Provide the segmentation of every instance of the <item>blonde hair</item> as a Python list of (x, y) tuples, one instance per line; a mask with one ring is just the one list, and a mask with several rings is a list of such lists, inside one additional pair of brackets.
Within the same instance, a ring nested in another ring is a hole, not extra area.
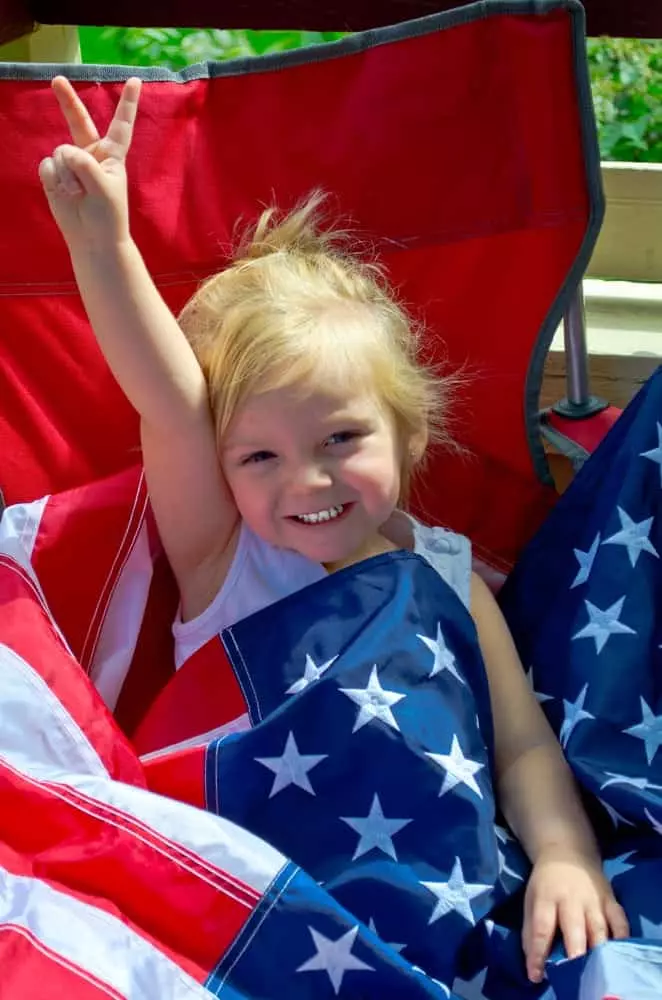
[[(414, 466), (420, 462), (428, 440), (451, 443), (445, 425), (447, 398), (452, 383), (418, 358), (420, 331), (397, 302), (378, 265), (361, 260), (347, 248), (347, 233), (322, 228), (320, 208), (326, 195), (316, 191), (284, 218), (272, 207), (263, 212), (253, 232), (243, 239), (229, 267), (205, 281), (184, 308), (179, 319), (207, 379), (218, 439), (222, 439), (237, 408), (251, 394), (286, 387), (299, 387), (304, 393), (332, 386), (368, 390), (391, 415), (402, 446), (402, 478), (405, 495)], [(413, 440), (421, 440), (421, 447), (410, 451)]]

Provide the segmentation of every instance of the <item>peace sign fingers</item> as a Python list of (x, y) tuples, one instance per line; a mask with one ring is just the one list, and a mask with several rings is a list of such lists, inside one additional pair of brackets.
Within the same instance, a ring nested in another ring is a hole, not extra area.
[(77, 247), (107, 247), (128, 239), (129, 229), (126, 159), (131, 143), (140, 94), (140, 80), (131, 77), (123, 86), (119, 100), (106, 134), (101, 136), (91, 115), (69, 80), (58, 75), (53, 81), (52, 88), (71, 135), (71, 143), (61, 145), (41, 163), (39, 172), (51, 210), (70, 248)]
[(124, 161), (130, 147), (137, 113), (141, 86), (141, 81), (136, 78), (130, 78), (125, 82), (116, 110), (105, 137), (102, 141), (103, 146), (107, 155), (115, 159)]
[(62, 76), (56, 76), (52, 82), (52, 87), (61, 110), (67, 122), (73, 142), (80, 148), (87, 148), (99, 140), (99, 133), (87, 109), (82, 101), (78, 96), (69, 80)]
[(109, 158), (124, 161), (130, 147), (140, 94), (141, 80), (131, 77), (124, 85), (116, 110), (105, 137), (101, 139), (98, 130), (85, 105), (78, 96), (69, 80), (62, 76), (57, 76), (51, 83), (60, 108), (67, 122), (74, 143), (80, 148), (87, 149), (100, 161)]

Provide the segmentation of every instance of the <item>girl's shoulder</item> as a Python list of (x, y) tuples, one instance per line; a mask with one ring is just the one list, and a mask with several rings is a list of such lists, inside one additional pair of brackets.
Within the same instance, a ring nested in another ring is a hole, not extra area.
[(182, 623), (179, 612), (173, 626), (175, 641), (175, 658), (177, 667), (209, 640), (237, 622), (324, 577), (327, 573), (320, 565), (297, 553), (275, 547), (255, 534), (246, 524), (242, 522), (234, 556), (224, 581), (213, 600), (205, 610), (194, 619)]
[(443, 527), (426, 525), (405, 511), (396, 510), (383, 530), (385, 535), (398, 546), (415, 552), (424, 558), (456, 593), (466, 607), (470, 607), (472, 559), (471, 543), (468, 538)]

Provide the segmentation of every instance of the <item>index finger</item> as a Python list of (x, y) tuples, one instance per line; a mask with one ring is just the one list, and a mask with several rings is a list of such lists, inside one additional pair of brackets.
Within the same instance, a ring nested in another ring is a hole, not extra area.
[(73, 142), (79, 147), (84, 148), (91, 145), (99, 139), (99, 133), (84, 103), (78, 96), (69, 80), (63, 76), (59, 75), (52, 80), (52, 87), (61, 110), (67, 122)]
[(122, 90), (116, 110), (103, 142), (104, 151), (110, 156), (116, 159), (123, 160), (127, 155), (131, 142), (139, 101), (141, 86), (140, 79), (133, 77), (127, 80)]

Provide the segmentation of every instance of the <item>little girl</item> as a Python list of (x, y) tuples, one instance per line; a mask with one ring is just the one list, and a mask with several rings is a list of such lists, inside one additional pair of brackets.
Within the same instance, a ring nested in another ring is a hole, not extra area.
[(471, 609), (487, 672), (495, 732), (496, 783), (501, 809), (534, 865), (526, 891), (523, 943), (529, 977), (539, 982), (555, 930), (560, 928), (569, 957), (580, 955), (609, 936), (628, 936), (627, 920), (603, 874), (597, 847), (563, 755), (527, 683), (504, 620), (487, 587), (470, 570), (469, 542), (440, 529), (427, 529), (398, 511), (410, 479), (443, 415), (444, 385), (418, 362), (411, 325), (374, 270), (338, 249), (332, 236), (319, 234), (315, 225), (316, 197), (277, 225), (266, 211), (249, 243), (227, 270), (209, 279), (186, 306), (177, 324), (152, 282), (129, 230), (125, 163), (139, 100), (140, 81), (128, 80), (107, 134), (103, 139), (70, 84), (60, 76), (52, 83), (75, 144), (59, 146), (40, 166), (40, 175), (53, 214), (67, 243), (80, 291), (100, 346), (123, 391), (140, 414), (145, 471), (158, 528), (181, 592), (180, 616), (175, 625), (178, 665), (219, 630), (344, 566), (396, 548), (412, 547), (433, 564)]

